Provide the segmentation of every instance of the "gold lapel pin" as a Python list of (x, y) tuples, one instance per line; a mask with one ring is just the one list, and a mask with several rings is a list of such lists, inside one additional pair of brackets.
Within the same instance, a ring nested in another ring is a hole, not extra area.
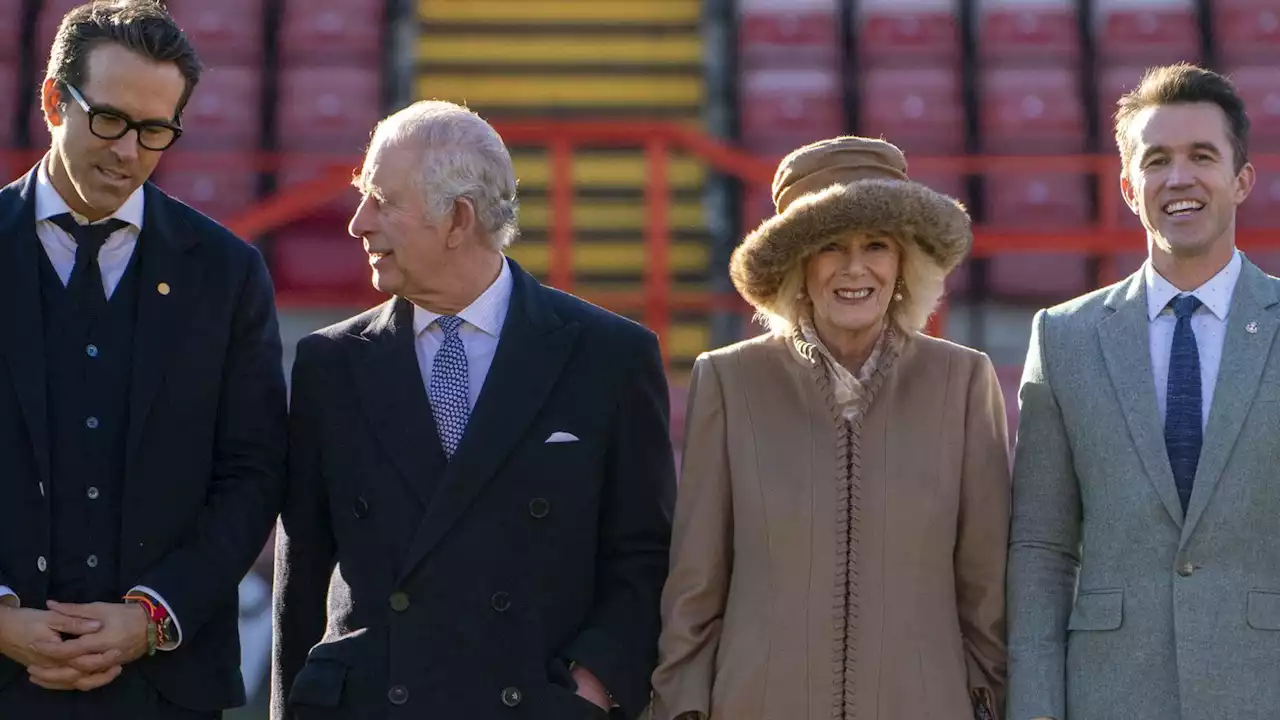
[(1248, 333), (1252, 334), (1256, 334), (1259, 329), (1258, 322), (1251, 321), (1246, 324), (1245, 329)]
[(157, 291), (162, 295), (166, 296), (170, 294), (171, 289), (168, 283), (162, 282), (157, 285)]

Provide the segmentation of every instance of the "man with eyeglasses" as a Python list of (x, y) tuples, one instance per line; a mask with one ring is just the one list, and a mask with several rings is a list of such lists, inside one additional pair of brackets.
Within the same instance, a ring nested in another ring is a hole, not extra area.
[(260, 254), (222, 227), (147, 182), (165, 150), (182, 136), (180, 115), (201, 74), (197, 53), (157, 0), (100, 0), (67, 13), (54, 41), (40, 97), (53, 142), (38, 166), (0, 192), (0, 304), (9, 325), (0, 336), (0, 584), (0, 718), (174, 720), (220, 718), (223, 709), (245, 703), (237, 627), (237, 586), (263, 547), (275, 520), (282, 493), (286, 436), (285, 391), (272, 287)]

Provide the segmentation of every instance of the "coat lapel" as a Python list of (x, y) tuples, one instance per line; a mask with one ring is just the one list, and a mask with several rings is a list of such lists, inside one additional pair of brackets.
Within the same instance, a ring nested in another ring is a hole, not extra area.
[(421, 559), (428, 554), (464, 513), (519, 444), (556, 383), (574, 345), (578, 330), (577, 324), (565, 324), (556, 316), (544, 295), (550, 291), (543, 288), (513, 261), (509, 260), (513, 276), (512, 298), (494, 359), (458, 450), (450, 462), (440, 487), (409, 549), (401, 579), (409, 575)]
[(35, 226), (35, 203), (36, 169), (4, 191), (5, 202), (0, 208), (0, 296), (9, 315), (11, 325), (6, 335), (4, 350), (32, 444), (42, 487), (49, 488), (50, 470), (50, 445), (47, 415), (47, 396), (41, 303), (38, 269), (40, 245)]
[[(1194, 484), (1183, 532), (1183, 543), (1188, 538), (1208, 504), (1238, 437), (1258, 389), (1280, 321), (1275, 310), (1279, 299), (1274, 282), (1247, 259), (1243, 264), (1226, 322), (1221, 362)], [(1256, 332), (1249, 332), (1246, 327), (1252, 327)]]
[(1149, 323), (1145, 285), (1141, 270), (1131, 276), (1128, 281), (1117, 286), (1106, 299), (1106, 304), (1114, 313), (1099, 324), (1099, 338), (1108, 371), (1135, 447), (1148, 476), (1171, 518), (1181, 527), (1183, 514), (1165, 445), (1156, 399), (1149, 345)]
[(142, 439), (147, 417), (172, 360), (175, 347), (179, 346), (196, 318), (193, 311), (201, 294), (201, 283), (204, 271), (200, 259), (198, 235), (175, 211), (175, 202), (148, 182), (144, 187), (145, 203), (143, 227), (137, 243), (139, 288), (131, 380), (130, 415), (125, 467), (131, 468)]
[(431, 500), (430, 484), (422, 482), (420, 477), (432, 464), (429, 443), (438, 442), (436, 429), (414, 348), (413, 307), (409, 301), (397, 298), (384, 304), (382, 312), (359, 337), (363, 342), (355, 345), (351, 361), (359, 395), (375, 434), (405, 483), (425, 507)]

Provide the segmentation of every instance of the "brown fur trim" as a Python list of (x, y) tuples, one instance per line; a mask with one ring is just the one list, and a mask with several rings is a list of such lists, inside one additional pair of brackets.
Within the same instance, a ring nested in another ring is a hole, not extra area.
[(735, 286), (744, 298), (759, 310), (772, 307), (781, 283), (795, 264), (808, 258), (830, 240), (854, 233), (866, 233), (891, 237), (901, 242), (914, 243), (946, 272), (953, 270), (969, 252), (973, 241), (970, 218), (960, 202), (918, 183), (876, 179), (833, 186), (797, 200), (783, 213), (768, 219), (744, 239), (731, 257), (730, 276)]

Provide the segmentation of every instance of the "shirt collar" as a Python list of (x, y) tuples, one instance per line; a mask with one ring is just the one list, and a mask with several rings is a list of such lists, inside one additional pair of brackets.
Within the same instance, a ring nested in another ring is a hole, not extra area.
[[(84, 225), (90, 224), (86, 218), (71, 209), (52, 183), (46, 168), (47, 158), (39, 163), (35, 196), (35, 210), (37, 223), (65, 213), (70, 213), (77, 223)], [(113, 218), (122, 220), (140, 231), (142, 227), (145, 201), (143, 188), (139, 186), (114, 213), (100, 222)]]
[[(1240, 253), (1236, 251), (1226, 266), (1200, 287), (1187, 294), (1196, 296), (1219, 320), (1225, 320), (1242, 267), (1242, 261)], [(1144, 265), (1144, 276), (1147, 295), (1149, 320), (1154, 321), (1166, 308), (1173, 299), (1183, 293), (1155, 271), (1149, 259)]]
[[(457, 316), (467, 323), (494, 337), (499, 337), (505, 321), (513, 288), (513, 277), (507, 261), (504, 256), (499, 276), (483, 293)], [(415, 305), (413, 322), (415, 337), (420, 335), (430, 327), (441, 315)]]

